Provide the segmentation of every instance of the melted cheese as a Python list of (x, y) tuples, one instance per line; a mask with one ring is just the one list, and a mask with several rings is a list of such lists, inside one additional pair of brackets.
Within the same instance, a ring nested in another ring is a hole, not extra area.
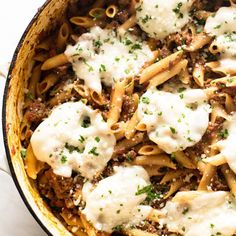
[(236, 59), (236, 7), (222, 7), (217, 11), (215, 15), (211, 16), (207, 19), (205, 27), (205, 31), (209, 34), (216, 37), (215, 39), (216, 43), (220, 46), (221, 50), (221, 66), (225, 68), (234, 68), (235, 63)]
[(234, 113), (229, 121), (225, 121), (224, 125), (223, 130), (222, 132), (229, 136), (224, 140), (219, 141), (216, 145), (221, 153), (226, 159), (231, 169), (236, 173), (236, 147), (235, 143), (236, 137), (236, 113)]
[(151, 211), (151, 207), (142, 205), (139, 205), (146, 199), (146, 194), (136, 195), (137, 191), (150, 184), (148, 175), (144, 168), (137, 166), (130, 167), (114, 167), (115, 174), (112, 176), (101, 180), (95, 187), (87, 182), (83, 188), (83, 198), (86, 202), (86, 206), (82, 213), (84, 213), (88, 221), (90, 221), (97, 230), (101, 230), (110, 233), (114, 230), (115, 226), (122, 225), (126, 226), (136, 224), (145, 219)]
[(115, 81), (134, 76), (138, 74), (145, 63), (153, 58), (153, 54), (148, 46), (145, 42), (141, 42), (138, 38), (128, 33), (120, 35), (114, 31), (97, 27), (93, 27), (89, 33), (82, 34), (75, 46), (68, 46), (65, 53), (72, 64), (75, 72), (79, 79), (83, 79), (88, 87), (100, 93), (101, 93), (102, 87), (101, 83), (103, 83), (107, 86), (113, 86)]
[(173, 33), (178, 32), (188, 23), (189, 19), (189, 12), (192, 4), (192, 0), (170, 0), (166, 1), (160, 0), (141, 0), (136, 6), (136, 10), (137, 20), (139, 25), (142, 29), (144, 31), (154, 38), (162, 39), (169, 35)]
[(73, 169), (74, 170), (81, 173), (85, 177), (90, 179), (102, 171), (105, 167), (107, 163), (111, 158), (116, 141), (107, 124), (102, 118), (101, 114), (87, 106), (81, 102), (69, 102), (58, 106), (52, 111), (51, 115), (40, 124), (32, 135), (31, 144), (35, 155), (38, 160), (48, 163), (53, 169), (54, 173), (66, 177), (70, 177)]
[(166, 204), (166, 205), (161, 211), (163, 215), (160, 220), (161, 225), (166, 225), (168, 229), (172, 232), (176, 232), (182, 234), (186, 236), (209, 236), (216, 235), (229, 236), (233, 235), (236, 231), (236, 202), (233, 196), (228, 192), (221, 191), (213, 192), (190, 191), (188, 192), (178, 192), (174, 198)]
[(188, 147), (192, 146), (200, 141), (208, 126), (210, 108), (207, 102), (207, 98), (203, 90), (199, 89), (187, 89), (178, 93), (171, 93), (163, 91), (159, 91), (156, 89), (150, 89), (140, 98), (140, 102), (138, 108), (138, 117), (141, 123), (146, 124), (149, 138), (159, 146), (163, 150), (168, 153), (175, 152), (179, 150), (183, 150)]

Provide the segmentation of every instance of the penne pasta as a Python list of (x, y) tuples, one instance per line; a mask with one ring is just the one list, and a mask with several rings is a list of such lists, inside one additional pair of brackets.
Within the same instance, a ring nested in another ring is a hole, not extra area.
[(38, 97), (45, 93), (57, 82), (59, 78), (58, 77), (55, 73), (52, 73), (48, 75), (37, 85), (37, 95)]
[(187, 172), (182, 170), (178, 170), (176, 171), (170, 171), (165, 174), (160, 183), (160, 184), (164, 184), (168, 182), (174, 180), (172, 179), (176, 179), (181, 178), (179, 177), (186, 173)]
[(84, 17), (76, 16), (77, 17), (72, 17), (70, 20), (70, 22), (78, 26), (80, 26), (86, 28), (90, 28), (96, 25), (97, 22), (93, 20), (93, 19), (89, 17), (85, 17), (84, 15)]
[(219, 166), (227, 163), (226, 159), (225, 158), (222, 154), (218, 154), (214, 156), (213, 156), (203, 159), (203, 161), (210, 164), (214, 166)]
[(205, 167), (204, 172), (203, 170), (203, 175), (198, 187), (198, 191), (207, 190), (209, 189), (212, 179), (216, 172), (216, 167), (210, 164), (207, 164)]
[(169, 67), (172, 66), (173, 66), (179, 62), (183, 54), (183, 51), (177, 51), (177, 52), (151, 65), (143, 70), (141, 74), (139, 79), (139, 83), (142, 84), (148, 81), (158, 74), (171, 68)]
[(161, 73), (160, 73), (152, 78), (150, 81), (149, 86), (149, 88), (158, 86), (162, 84), (176, 75), (180, 73), (180, 71), (185, 69), (187, 67), (188, 61), (185, 59), (182, 60), (170, 69)]
[(114, 124), (110, 127), (113, 134), (115, 135), (117, 141), (118, 140), (122, 140), (120, 139), (124, 138), (126, 130), (126, 123), (124, 122), (120, 122), (115, 124)]
[(125, 136), (127, 139), (131, 139), (134, 135), (136, 131), (136, 126), (138, 122), (137, 111), (136, 111), (132, 117), (127, 123), (126, 129), (125, 132)]
[(114, 18), (118, 12), (118, 7), (114, 5), (109, 5), (111, 6), (108, 6), (105, 12), (107, 17), (112, 18)]
[(212, 37), (208, 36), (207, 34), (203, 32), (204, 33), (200, 33), (195, 35), (194, 36), (190, 45), (184, 48), (185, 50), (190, 52), (194, 52), (202, 48), (211, 41)]
[(197, 85), (201, 87), (205, 86), (204, 85), (205, 69), (203, 65), (199, 64), (195, 64), (195, 66), (193, 72), (193, 78)]
[(129, 19), (120, 26), (119, 25), (118, 32), (121, 34), (123, 34), (129, 29), (136, 25), (136, 16), (134, 15), (132, 15)]
[(180, 151), (173, 153), (173, 155), (176, 161), (182, 165), (184, 167), (190, 169), (196, 169), (196, 167), (192, 162), (185, 154), (183, 151)]
[(27, 149), (25, 161), (25, 165), (26, 171), (28, 175), (31, 179), (36, 179), (39, 172), (44, 166), (44, 163), (41, 162), (37, 160), (33, 152), (31, 145), (29, 145)]
[(221, 167), (221, 171), (223, 174), (230, 189), (230, 190), (234, 196), (235, 198), (236, 196), (236, 176), (233, 172), (228, 166), (229, 165), (224, 164), (226, 165), (224, 165)]
[(172, 169), (176, 169), (176, 165), (171, 161), (168, 155), (164, 154), (157, 154), (159, 155), (145, 156), (137, 156), (135, 160), (134, 159), (134, 164), (137, 165), (142, 165), (153, 166), (151, 165), (163, 166), (168, 167)]
[(141, 155), (147, 156), (151, 155), (155, 155), (163, 153), (164, 151), (160, 149), (157, 145), (145, 145), (141, 147), (138, 152)]
[(67, 41), (69, 37), (70, 33), (69, 25), (67, 23), (63, 23), (60, 28), (58, 33), (57, 40), (56, 44), (58, 49), (61, 51), (63, 51), (65, 49)]
[(121, 110), (123, 102), (123, 97), (125, 93), (126, 80), (122, 80), (124, 81), (117, 81), (114, 88), (111, 96), (110, 109), (108, 115), (108, 119), (107, 121), (110, 126), (114, 124), (119, 121)]
[(176, 180), (175, 180), (171, 183), (169, 191), (168, 191), (164, 197), (164, 199), (167, 199), (168, 198), (181, 188), (184, 184), (183, 180), (180, 178)]
[(48, 70), (67, 64), (69, 62), (67, 56), (66, 58), (65, 54), (60, 54), (58, 55), (57, 55), (46, 60), (43, 64), (41, 68), (41, 70), (45, 71)]
[(90, 90), (90, 95), (92, 100), (97, 104), (101, 106), (107, 104), (106, 100), (105, 100), (104, 96), (101, 95), (103, 94), (100, 94), (93, 90)]
[(36, 66), (35, 66), (32, 72), (31, 78), (30, 78), (28, 87), (29, 91), (34, 99), (35, 97), (36, 99), (37, 90), (37, 86), (40, 80), (41, 76), (41, 64), (40, 64)]

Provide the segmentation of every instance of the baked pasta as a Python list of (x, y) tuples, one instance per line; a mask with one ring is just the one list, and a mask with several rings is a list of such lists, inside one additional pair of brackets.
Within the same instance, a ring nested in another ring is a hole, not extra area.
[(31, 77), (26, 88), (21, 127), (22, 155), (24, 159), (26, 172), (53, 213), (59, 218), (72, 234), (80, 236), (113, 235), (147, 236), (158, 235), (184, 235), (189, 236), (236, 235), (236, 71), (236, 3), (232, 0), (116, 0), (98, 1), (71, 0), (57, 28), (50, 32), (42, 33), (34, 57), (34, 64)]

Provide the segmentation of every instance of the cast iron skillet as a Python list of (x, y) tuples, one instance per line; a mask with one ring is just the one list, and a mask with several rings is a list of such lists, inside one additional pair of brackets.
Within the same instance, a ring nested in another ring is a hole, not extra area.
[(50, 211), (48, 207), (44, 203), (33, 183), (27, 176), (25, 170), (23, 161), (20, 154), (20, 137), (19, 132), (20, 126), (20, 122), (22, 115), (23, 92), (28, 79), (29, 79), (32, 67), (32, 60), (34, 53), (35, 46), (37, 45), (40, 35), (55, 28), (60, 21), (61, 17), (65, 12), (68, 0), (47, 0), (45, 4), (40, 8), (29, 24), (22, 37), (16, 49), (11, 63), (7, 79), (4, 93), (3, 104), (2, 119), (3, 135), (6, 154), (12, 177), (19, 192), (25, 204), (32, 215), (42, 228), (48, 235), (72, 235)]

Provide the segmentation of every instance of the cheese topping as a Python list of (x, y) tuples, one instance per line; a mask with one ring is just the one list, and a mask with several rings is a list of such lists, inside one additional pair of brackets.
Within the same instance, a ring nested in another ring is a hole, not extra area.
[(208, 126), (210, 108), (207, 102), (207, 97), (203, 90), (199, 89), (191, 89), (179, 88), (177, 93), (171, 93), (163, 91), (159, 91), (154, 88), (149, 90), (140, 98), (140, 102), (138, 108), (138, 117), (140, 122), (146, 125), (149, 138), (159, 146), (163, 150), (168, 153), (175, 152), (179, 150), (183, 150), (195, 144), (200, 141)]
[(229, 192), (219, 191), (215, 192), (193, 191), (187, 192), (178, 192), (174, 198), (166, 204), (166, 205), (161, 211), (163, 215), (160, 220), (160, 223), (167, 226), (168, 229), (172, 232), (176, 232), (182, 234), (186, 236), (200, 236), (198, 235), (207, 236), (217, 235), (228, 236), (233, 235), (236, 231), (236, 202), (233, 196)]
[(219, 149), (221, 153), (226, 159), (231, 169), (236, 173), (236, 147), (235, 143), (236, 137), (236, 113), (234, 113), (229, 121), (225, 121), (224, 126), (222, 130), (219, 134), (220, 137), (221, 135), (221, 138), (225, 138), (225, 139), (220, 141), (216, 144)]
[(170, 34), (178, 32), (188, 23), (189, 19), (189, 13), (193, 0), (170, 0), (166, 1), (160, 0), (141, 0), (136, 6), (136, 10), (137, 20), (139, 25), (142, 29), (144, 31), (154, 38), (163, 39)]
[(131, 167), (114, 167), (115, 174), (102, 180), (94, 187), (91, 183), (86, 183), (83, 188), (83, 198), (86, 202), (86, 206), (82, 213), (86, 216), (87, 220), (93, 224), (96, 229), (110, 233), (118, 226), (129, 226), (133, 224), (137, 224), (146, 218), (151, 210), (150, 206), (139, 205), (146, 199), (146, 193), (137, 194), (138, 190), (150, 185), (148, 173), (143, 168), (138, 166), (133, 166)]
[(148, 46), (145, 42), (141, 42), (138, 38), (128, 33), (117, 35), (118, 33), (113, 30), (106, 29), (102, 29), (98, 27), (93, 27), (89, 33), (82, 34), (75, 46), (68, 46), (65, 53), (70, 61), (77, 76), (85, 81), (86, 86), (101, 94), (102, 89), (101, 82), (108, 86), (113, 86), (116, 81), (137, 75), (146, 62), (153, 59), (153, 54)]
[[(205, 27), (205, 31), (209, 34), (213, 36), (216, 36), (215, 40), (220, 49), (221, 53), (221, 60), (223, 68), (228, 67), (232, 67), (229, 58), (233, 59), (233, 61), (235, 61), (236, 59), (236, 8), (234, 7), (221, 7), (216, 13), (216, 14), (211, 16), (207, 19)], [(236, 62), (233, 62), (232, 62), (233, 67), (235, 63)]]
[(82, 176), (91, 179), (102, 171), (105, 167), (107, 163), (111, 158), (116, 141), (107, 124), (103, 119), (100, 113), (92, 109), (81, 102), (69, 102), (58, 106), (52, 111), (51, 115), (40, 124), (32, 135), (31, 142), (34, 154), (38, 160), (48, 163), (53, 169), (54, 173), (66, 177), (70, 177), (73, 170), (81, 173)]

